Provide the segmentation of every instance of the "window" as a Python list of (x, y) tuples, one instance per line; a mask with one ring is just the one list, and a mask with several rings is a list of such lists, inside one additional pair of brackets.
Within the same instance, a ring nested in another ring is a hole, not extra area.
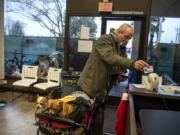
[(150, 30), (149, 37), (148, 52), (148, 56), (147, 58), (149, 63), (153, 65), (155, 72), (159, 73), (158, 74), (167, 78), (168, 77), (170, 81), (168, 82), (163, 82), (166, 83), (172, 83), (173, 81), (177, 84), (179, 84), (180, 82), (180, 70), (179, 72), (180, 64), (180, 54), (179, 56), (180, 48), (180, 27), (179, 22), (180, 24), (180, 18), (176, 18), (158, 17), (151, 17)]
[(7, 76), (12, 75), (19, 76), (20, 72), (21, 72), (22, 64), (28, 64), (33, 65), (41, 63), (40, 61), (44, 61), (42, 62), (47, 64), (45, 64), (43, 70), (47, 70), (48, 66), (63, 67), (64, 55), (63, 43), (64, 41), (64, 32), (65, 8), (66, 0), (60, 0), (56, 2), (50, 1), (34, 1), (31, 0), (27, 1), (5, 1), (4, 6), (5, 10), (4, 14), (4, 18), (5, 24), (4, 22), (5, 44), (5, 72)]
[[(101, 18), (99, 17), (90, 17), (92, 16), (86, 17), (76, 16), (72, 16), (70, 17), (69, 36), (69, 48), (70, 68), (71, 68), (76, 71), (82, 71), (83, 68), (89, 56), (90, 52), (87, 51), (87, 50), (84, 52), (78, 52), (79, 47), (83, 45), (79, 44), (83, 42), (77, 42), (79, 41), (83, 41), (84, 45), (86, 45), (89, 47), (91, 46), (96, 39), (100, 36), (101, 26)], [(87, 39), (83, 39), (84, 37), (85, 36), (82, 34), (86, 34), (87, 37), (85, 37)], [(85, 31), (82, 30), (83, 28)], [(82, 33), (81, 33), (82, 31), (84, 32)], [(81, 37), (82, 35), (84, 36), (82, 37)], [(87, 48), (86, 46), (85, 48)]]

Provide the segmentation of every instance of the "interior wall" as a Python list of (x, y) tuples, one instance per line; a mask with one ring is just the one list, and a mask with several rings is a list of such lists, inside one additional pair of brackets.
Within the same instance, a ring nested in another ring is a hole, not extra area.
[(178, 0), (152, 0), (152, 4), (151, 15), (153, 16), (157, 16), (172, 17), (180, 17), (180, 1)]
[(0, 0), (0, 79), (4, 79), (4, 28), (3, 30), (4, 26), (4, 0)]
[[(98, 15), (100, 14), (98, 10), (98, 8), (99, 2), (103, 2), (103, 0), (67, 0), (67, 10), (68, 14), (77, 14), (94, 15)], [(128, 11), (130, 13), (131, 11), (133, 15), (133, 12), (141, 12), (145, 15), (147, 15), (148, 11), (148, 8), (149, 0), (108, 0), (111, 1), (113, 4), (113, 11)], [(120, 13), (123, 14), (123, 12)]]

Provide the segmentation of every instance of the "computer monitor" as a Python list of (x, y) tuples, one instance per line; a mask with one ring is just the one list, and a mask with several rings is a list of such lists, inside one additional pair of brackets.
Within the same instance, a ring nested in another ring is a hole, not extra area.
[(180, 111), (166, 110), (148, 109), (140, 109), (139, 113), (140, 123), (142, 129), (143, 135), (180, 135)]

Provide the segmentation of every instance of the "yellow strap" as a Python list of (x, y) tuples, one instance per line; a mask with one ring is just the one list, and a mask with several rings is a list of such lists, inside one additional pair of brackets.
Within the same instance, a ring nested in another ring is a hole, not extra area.
[(68, 102), (76, 100), (76, 97), (65, 97), (60, 99), (59, 100), (63, 102)]

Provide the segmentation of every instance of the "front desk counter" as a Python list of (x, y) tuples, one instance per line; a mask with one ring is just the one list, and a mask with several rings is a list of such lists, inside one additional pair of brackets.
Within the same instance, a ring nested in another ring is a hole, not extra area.
[[(165, 92), (160, 89), (159, 88), (158, 92), (153, 92), (149, 91), (144, 88), (138, 88), (136, 87), (132, 84), (129, 89), (129, 102), (127, 112), (126, 126), (125, 130), (126, 135), (145, 135), (147, 134), (143, 133), (142, 122), (140, 116), (140, 111), (143, 110), (150, 110), (152, 113), (152, 109), (154, 112), (158, 112), (160, 110), (164, 110), (169, 112), (167, 113), (172, 113), (172, 115), (176, 114), (172, 112), (178, 112), (178, 119), (180, 119), (180, 93), (170, 92)], [(175, 132), (176, 128), (174, 127), (172, 127), (173, 132)], [(150, 128), (154, 126), (149, 125), (152, 123), (148, 123), (148, 125)], [(177, 118), (174, 115), (175, 119)], [(180, 124), (180, 122), (177, 123)], [(177, 125), (175, 124), (174, 124), (175, 126)], [(160, 131), (160, 129), (157, 130)], [(156, 115), (157, 116), (160, 114)], [(179, 127), (178, 130), (180, 129)], [(151, 131), (154, 132), (156, 131)], [(180, 131), (176, 131), (179, 132), (180, 132)]]

